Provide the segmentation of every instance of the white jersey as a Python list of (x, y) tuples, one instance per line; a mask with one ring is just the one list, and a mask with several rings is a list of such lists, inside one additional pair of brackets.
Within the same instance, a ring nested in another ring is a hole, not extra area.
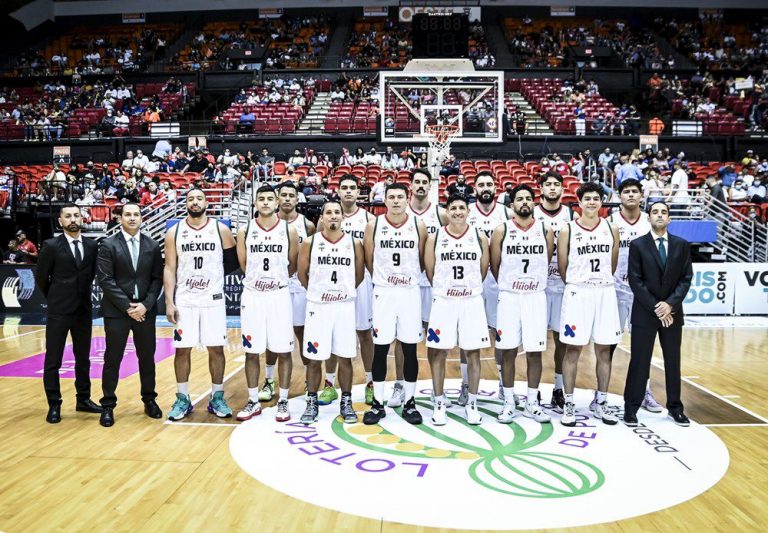
[[(298, 237), (298, 242), (299, 246), (308, 238), (307, 222), (305, 216), (298, 213), (296, 217), (293, 221), (289, 221), (288, 225), (296, 230)], [(294, 273), (291, 277), (289, 281), (290, 292), (294, 293), (299, 292), (304, 292), (305, 290), (298, 280), (297, 273)]]
[(352, 214), (343, 216), (342, 229), (345, 233), (349, 234), (354, 238), (362, 242), (363, 241), (366, 227), (369, 221), (373, 216), (365, 209), (358, 207), (356, 211)]
[(435, 236), (435, 262), (433, 280), (433, 295), (454, 298), (463, 298), (483, 294), (483, 281), (481, 269), (482, 245), (479, 231), (469, 226), (462, 235), (456, 237), (447, 232), (447, 228), (440, 228)]
[(528, 228), (522, 229), (513, 219), (504, 223), (504, 235), (501, 245), (501, 258), (498, 283), (500, 291), (520, 293), (531, 293), (546, 290), (549, 262), (547, 255), (547, 227), (543, 222), (535, 221)]
[(552, 228), (554, 236), (554, 252), (549, 267), (547, 283), (547, 290), (551, 292), (562, 293), (564, 289), (564, 284), (558, 270), (557, 251), (557, 241), (560, 229), (573, 219), (573, 213), (569, 206), (561, 206), (559, 210), (556, 214), (551, 214), (546, 211), (539, 205), (534, 207), (533, 214), (535, 219), (543, 222)]
[(647, 213), (641, 212), (639, 217), (634, 223), (630, 223), (623, 215), (620, 211), (612, 213), (607, 219), (618, 228), (620, 236), (619, 245), (619, 254), (617, 268), (614, 275), (616, 288), (620, 293), (633, 294), (628, 283), (628, 262), (629, 248), (632, 241), (650, 232), (651, 228), (650, 221)]
[(245, 243), (247, 256), (245, 277), (242, 282), (245, 289), (261, 292), (275, 291), (287, 287), (289, 282), (289, 251), (290, 247), (288, 223), (280, 219), (269, 229), (263, 228), (257, 220), (250, 220), (246, 228)]
[(467, 222), (471, 227), (484, 232), (487, 238), (490, 240), (495, 229), (500, 225), (509, 219), (509, 211), (507, 207), (495, 201), (493, 207), (487, 215), (478, 210), (477, 203), (470, 204)]
[(373, 269), (372, 280), (375, 286), (399, 287), (404, 286), (418, 286), (422, 271), (420, 262), (418, 222), (416, 218), (406, 214), (406, 219), (399, 225), (392, 224), (385, 215), (377, 217), (374, 228), (373, 241), (374, 246)]
[(322, 303), (340, 302), (353, 300), (356, 296), (355, 255), (355, 243), (353, 238), (346, 233), (336, 242), (330, 241), (319, 231), (313, 237), (310, 252), (310, 264), (307, 294), (307, 300), (311, 302)]
[[(439, 211), (439, 206), (430, 206), (422, 212), (415, 211), (409, 203), (406, 208), (407, 213), (422, 221), (426, 227), (427, 235), (435, 234), (442, 225), (440, 220)], [(431, 286), (425, 272), (422, 272), (420, 280), (420, 286), (425, 287), (431, 287)]]
[(601, 218), (596, 227), (591, 230), (583, 228), (577, 221), (569, 222), (570, 231), (567, 273), (566, 279), (569, 284), (592, 286), (612, 286), (614, 282), (613, 274), (611, 268), (612, 251), (615, 245), (613, 235), (608, 221)]
[(216, 219), (209, 218), (202, 228), (192, 228), (186, 218), (176, 224), (175, 239), (177, 259), (176, 282), (174, 301), (177, 306), (210, 307), (224, 303), (224, 275), (222, 238), (218, 227), (219, 223)]

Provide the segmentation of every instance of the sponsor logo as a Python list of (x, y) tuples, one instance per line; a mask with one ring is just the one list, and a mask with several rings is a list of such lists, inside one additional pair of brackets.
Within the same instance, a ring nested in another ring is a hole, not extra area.
[(20, 302), (31, 298), (35, 289), (35, 283), (33, 271), (30, 269), (16, 269), (17, 276), (10, 276), (5, 279), (2, 286), (1, 293), (3, 305), (7, 308), (21, 308)]
[(435, 329), (429, 328), (428, 330), (427, 341), (430, 342), (436, 342), (436, 343), (440, 341), (440, 329)]
[(180, 342), (182, 339), (182, 333), (183, 333), (181, 329), (174, 329), (174, 341)]
[(251, 340), (251, 336), (242, 335), (242, 342), (244, 347), (247, 348), (251, 348), (252, 346)]
[[(301, 501), (345, 513), (415, 526), (480, 530), (509, 529), (509, 512), (470, 513), (465, 505), (445, 505), (446, 489), (460, 487), (463, 501), (481, 502), (488, 509), (514, 509), (515, 529), (573, 527), (616, 521), (669, 508), (707, 491), (726, 473), (729, 460), (727, 448), (712, 431), (693, 422), (689, 428), (680, 428), (664, 415), (642, 414), (640, 427), (607, 426), (591, 417), (586, 408), (592, 397), (590, 390), (575, 390), (577, 427), (562, 427), (548, 404), (542, 406), (554, 416), (553, 424), (541, 424), (519, 415), (510, 425), (495, 422), (503, 403), (495, 397), (498, 382), (487, 380), (480, 383), (478, 402), (484, 423), (473, 427), (466, 422), (463, 408), (450, 408), (446, 426), (436, 427), (429, 424), (431, 382), (419, 381), (415, 399), (426, 423), (411, 427), (394, 411), (377, 425), (343, 424), (335, 409), (321, 409), (317, 424), (278, 423), (268, 414), (236, 426), (230, 441), (230, 452), (242, 469), (262, 483)], [(381, 494), (398, 493), (397, 501), (371, 497), (366, 491), (353, 491), (340, 499), (336, 491), (320, 491), (305, 479), (333, 479), (336, 485), (352, 487), (375, 485)], [(361, 415), (366, 409), (363, 383), (353, 388), (353, 406)], [(454, 399), (459, 392), (459, 380), (446, 380), (445, 392)], [(285, 464), (304, 474), (298, 477), (285, 475)], [(291, 399), (291, 410), (300, 412), (304, 402)], [(623, 404), (619, 395), (609, 395), (609, 404)], [(627, 486), (632, 485), (633, 498), (627, 498)], [(548, 397), (552, 387), (546, 387), (541, 396)], [(414, 501), (419, 505), (400, 505), (401, 501)], [(623, 415), (619, 407), (610, 407), (619, 416)], [(525, 382), (516, 385), (524, 390)]]
[(317, 354), (318, 352), (317, 348), (320, 344), (318, 342), (314, 342), (308, 341), (306, 349), (307, 353), (313, 354)]

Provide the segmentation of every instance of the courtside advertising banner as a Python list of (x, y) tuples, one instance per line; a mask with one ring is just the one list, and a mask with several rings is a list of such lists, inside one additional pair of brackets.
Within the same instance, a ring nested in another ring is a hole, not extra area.
[(684, 301), (684, 313), (692, 315), (721, 315), (732, 314), (734, 309), (735, 279), (740, 270), (741, 265), (729, 263), (693, 263), (693, 277), (689, 291)]
[(732, 264), (735, 273), (735, 303), (734, 312), (737, 314), (747, 314), (768, 315), (768, 263), (740, 263), (738, 264)]

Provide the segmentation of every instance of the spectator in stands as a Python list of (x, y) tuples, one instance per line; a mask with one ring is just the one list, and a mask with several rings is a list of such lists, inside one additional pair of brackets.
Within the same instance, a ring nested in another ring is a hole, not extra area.
[(147, 167), (149, 164), (149, 158), (145, 155), (144, 155), (142, 150), (137, 150), (136, 155), (133, 160), (133, 168), (134, 172), (138, 170), (146, 171)]
[(510, 207), (512, 203), (512, 193), (514, 189), (514, 183), (508, 181), (505, 185), (505, 189), (503, 193), (499, 197), (498, 201), (504, 205)]
[(398, 159), (396, 154), (391, 151), (391, 146), (387, 146), (388, 150), (382, 157), (381, 161), (381, 165), (382, 169), (387, 170), (397, 170), (398, 166)]
[(252, 110), (250, 108), (242, 110), (244, 111), (240, 116), (238, 122), (238, 133), (247, 133), (252, 131), (255, 123), (255, 116)]
[(734, 182), (733, 186), (729, 188), (728, 193), (728, 202), (742, 202), (747, 201), (748, 197), (746, 185), (744, 183), (743, 179), (737, 178)]
[(354, 156), (350, 154), (348, 148), (342, 148), (342, 153), (338, 160), (339, 165), (354, 166), (355, 162)]
[(293, 156), (290, 157), (287, 164), (295, 170), (297, 168), (305, 164), (305, 158), (301, 155), (301, 151), (297, 148), (294, 152)]
[(33, 263), (37, 261), (38, 253), (38, 248), (32, 241), (28, 240), (24, 231), (20, 229), (16, 233), (16, 239), (19, 249), (26, 253), (29, 259), (28, 262)]
[(654, 116), (649, 122), (648, 130), (651, 135), (661, 135), (665, 127), (664, 123), (658, 116)]
[(67, 186), (67, 175), (61, 170), (57, 164), (54, 164), (50, 173), (45, 178), (47, 191), (43, 191), (53, 199), (55, 199), (60, 195), (65, 193)]
[(208, 163), (207, 167), (202, 174), (202, 178), (208, 183), (215, 183), (220, 175), (220, 173), (217, 169), (215, 165), (211, 163)]
[(728, 187), (732, 186), (737, 177), (737, 174), (734, 169), (733, 165), (726, 165), (717, 170), (724, 187)]
[(8, 248), (3, 255), (3, 263), (8, 264), (27, 264), (31, 262), (28, 255), (23, 250), (19, 249), (17, 239), (11, 239), (8, 244)]
[(394, 183), (394, 178), (390, 175), (388, 175), (385, 180), (376, 182), (371, 189), (369, 196), (369, 202), (372, 203), (381, 204), (384, 202), (386, 186)]
[(332, 103), (341, 103), (345, 100), (346, 96), (345, 92), (340, 88), (336, 88), (335, 90), (331, 92), (330, 97)]
[(688, 175), (684, 167), (684, 162), (678, 159), (673, 165), (674, 170), (670, 182), (672, 192), (671, 207), (672, 212), (677, 206), (678, 214), (687, 210), (690, 199), (688, 191)]
[(102, 136), (112, 136), (114, 131), (116, 127), (116, 117), (114, 114), (112, 109), (108, 109), (106, 115), (102, 119), (97, 129), (97, 135)]
[(108, 233), (112, 228), (120, 226), (120, 221), (122, 210), (122, 205), (115, 205), (111, 212), (111, 216), (110, 221), (107, 223), (106, 230)]
[(139, 191), (137, 189), (136, 185), (136, 181), (133, 177), (126, 180), (126, 181), (123, 187), (118, 190), (115, 195), (122, 203), (129, 203), (127, 202), (139, 203), (140, 199)]
[(564, 162), (559, 154), (552, 154), (552, 160), (550, 163), (553, 171), (562, 176), (570, 174), (570, 169), (568, 165)]
[(448, 158), (442, 163), (440, 171), (440, 175), (444, 177), (450, 176), (458, 174), (460, 169), (460, 165), (454, 154), (450, 154)]
[(361, 177), (359, 185), (359, 198), (370, 198), (371, 192), (371, 188), (366, 177)]
[(188, 165), (187, 171), (195, 173), (200, 173), (204, 172), (209, 164), (208, 160), (204, 156), (203, 152), (200, 150), (196, 150), (194, 157), (190, 161)]
[(262, 177), (268, 177), (273, 175), (273, 173), (275, 158), (269, 154), (268, 148), (263, 148), (261, 155), (258, 160), (258, 165), (257, 167)]
[(614, 169), (617, 187), (626, 179), (635, 179), (640, 182), (643, 178), (642, 172), (638, 167), (638, 162), (636, 158), (629, 159), (629, 155), (621, 154), (619, 162)]
[(112, 131), (112, 134), (116, 136), (123, 136), (128, 135), (130, 122), (129, 117), (120, 110), (118, 110), (114, 122), (115, 126)]
[(163, 191), (158, 190), (158, 185), (154, 182), (149, 182), (146, 189), (142, 194), (139, 205), (143, 207), (151, 206), (153, 208), (157, 208), (165, 203), (165, 196)]
[(463, 174), (459, 173), (456, 178), (456, 181), (447, 187), (447, 192), (448, 196), (458, 195), (463, 196), (468, 199), (472, 198), (474, 195), (474, 190), (472, 186), (466, 183), (466, 179)]
[(366, 155), (363, 150), (362, 147), (357, 147), (353, 156), (352, 157), (353, 164), (365, 164), (364, 161)]
[(377, 153), (376, 148), (372, 146), (368, 153), (362, 157), (362, 163), (366, 165), (366, 166), (371, 165), (380, 165), (381, 161), (381, 155)]
[(753, 182), (749, 187), (747, 191), (747, 195), (750, 202), (759, 204), (768, 203), (768, 195), (766, 192), (766, 186), (763, 181), (766, 176), (758, 174), (755, 178)]
[(722, 180), (719, 175), (715, 174), (711, 174), (706, 178), (705, 185), (706, 189), (708, 192), (710, 197), (714, 198), (723, 203), (727, 203), (726, 202), (725, 190), (722, 183)]
[(129, 149), (126, 153), (126, 158), (122, 162), (120, 166), (124, 170), (129, 171), (129, 172), (133, 170), (134, 153)]
[(172, 205), (176, 202), (177, 198), (177, 193), (173, 186), (170, 182), (166, 180), (161, 183), (161, 189), (168, 203)]
[(663, 192), (664, 186), (664, 182), (660, 179), (657, 171), (652, 168), (647, 168), (644, 172), (644, 179), (640, 182), (641, 184), (646, 206), (649, 206), (656, 201), (664, 200), (664, 196)]

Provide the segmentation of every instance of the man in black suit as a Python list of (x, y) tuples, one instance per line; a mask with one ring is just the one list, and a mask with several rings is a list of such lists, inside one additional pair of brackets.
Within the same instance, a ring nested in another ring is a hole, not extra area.
[(103, 241), (99, 249), (97, 267), (98, 282), (103, 291), (102, 312), (106, 336), (102, 381), (103, 397), (100, 402), (103, 410), (100, 420), (102, 426), (109, 427), (114, 424), (114, 409), (117, 401), (115, 391), (118, 384), (120, 367), (129, 333), (132, 332), (138, 360), (141, 385), (141, 396), (145, 406), (145, 413), (152, 418), (162, 418), (162, 413), (155, 400), (155, 370), (156, 326), (157, 300), (162, 287), (163, 275), (163, 262), (159, 245), (148, 235), (139, 231), (142, 221), (140, 207), (134, 203), (128, 203), (123, 206), (120, 218), (121, 231)]
[(92, 285), (95, 275), (97, 252), (96, 241), (81, 236), (82, 218), (80, 208), (74, 204), (67, 204), (60, 209), (59, 222), (63, 230), (63, 235), (45, 241), (40, 252), (35, 276), (37, 284), (47, 301), (46, 346), (43, 380), (49, 409), (46, 420), (50, 423), (58, 423), (61, 419), (60, 409), (62, 401), (59, 376), (67, 335), (71, 333), (75, 363), (76, 410), (101, 414), (101, 408), (90, 399), (91, 386), (89, 374), (91, 364), (89, 359), (92, 330)]
[(681, 399), (680, 352), (684, 319), (682, 303), (689, 289), (693, 275), (689, 243), (683, 239), (666, 233), (670, 221), (669, 206), (663, 201), (652, 203), (650, 211), (651, 232), (633, 241), (630, 246), (628, 262), (628, 281), (634, 295), (631, 317), (632, 330), (631, 343), (631, 357), (624, 394), (625, 404), (624, 423), (630, 427), (638, 426), (637, 412), (643, 400), (648, 377), (655, 339), (658, 334), (664, 358), (668, 415), (679, 425), (688, 427), (689, 421), (683, 412)]

